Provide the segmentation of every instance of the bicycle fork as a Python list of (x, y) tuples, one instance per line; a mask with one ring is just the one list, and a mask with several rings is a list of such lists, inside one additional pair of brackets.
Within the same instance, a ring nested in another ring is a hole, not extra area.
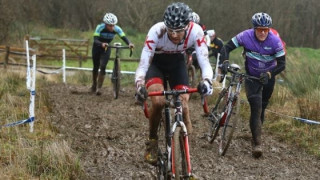
[(174, 153), (175, 148), (180, 148), (178, 147), (174, 147), (174, 144), (173, 135), (177, 127), (177, 126), (181, 127), (181, 131), (183, 136), (183, 141), (185, 153), (185, 157), (187, 164), (187, 174), (189, 178), (191, 175), (191, 163), (190, 158), (189, 143), (187, 131), (187, 129), (183, 121), (182, 110), (181, 102), (182, 101), (178, 100), (177, 101), (175, 104), (176, 107), (175, 112), (175, 121), (172, 127), (171, 136), (171, 142), (172, 150), (171, 154), (172, 162), (172, 173), (174, 178), (175, 176), (175, 171), (176, 171), (174, 166), (175, 162)]

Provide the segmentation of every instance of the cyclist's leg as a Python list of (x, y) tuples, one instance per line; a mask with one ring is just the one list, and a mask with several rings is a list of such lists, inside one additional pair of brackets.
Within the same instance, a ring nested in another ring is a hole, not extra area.
[(262, 97), (262, 107), (261, 120), (263, 125), (265, 113), (265, 110), (269, 102), (269, 98), (270, 99), (274, 89), (275, 81), (275, 77), (272, 77), (268, 82), (268, 84), (263, 86)]
[(107, 51), (103, 51), (100, 57), (100, 71), (98, 76), (97, 89), (97, 95), (100, 95), (101, 94), (101, 90), (105, 77), (106, 72), (105, 72), (108, 61), (110, 57), (111, 49), (112, 48), (108, 48)]
[(250, 127), (252, 135), (252, 152), (253, 156), (258, 158), (262, 155), (261, 142), (261, 121), (262, 101), (262, 86), (259, 82), (247, 80), (245, 83), (246, 94), (249, 102), (251, 111), (250, 122)]
[[(149, 119), (149, 137), (146, 144), (147, 145), (145, 155), (145, 159), (148, 163), (153, 164), (157, 163), (158, 141), (158, 137), (157, 133), (159, 124), (162, 114), (162, 110), (164, 106), (165, 102), (165, 98), (162, 96), (152, 96), (154, 97), (149, 97), (151, 98), (152, 106)], [(162, 73), (156, 65), (152, 64), (151, 64), (147, 72), (146, 77), (146, 87), (148, 91), (149, 92), (158, 91), (162, 91), (164, 90), (163, 83), (163, 75)]]
[(99, 72), (100, 61), (101, 47), (100, 47), (93, 45), (92, 50), (93, 69), (92, 74), (92, 84), (91, 89), (90, 87), (91, 92), (95, 92), (96, 90), (97, 84), (98, 70)]

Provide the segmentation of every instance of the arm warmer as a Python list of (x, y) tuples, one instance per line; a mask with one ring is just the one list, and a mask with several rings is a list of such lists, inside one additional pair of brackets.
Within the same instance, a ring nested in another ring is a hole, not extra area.
[(121, 38), (128, 46), (130, 43), (129, 39), (125, 36), (121, 37)]
[(276, 57), (277, 65), (271, 72), (271, 75), (274, 76), (278, 74), (284, 70), (285, 70), (285, 63), (286, 65), (285, 59), (285, 55), (277, 58)]
[(237, 48), (235, 44), (234, 44), (232, 40), (231, 39), (228, 43), (223, 46), (220, 52), (221, 56), (220, 57), (219, 65), (220, 64), (224, 63), (222, 62), (229, 59), (229, 53), (233, 50)]
[(94, 36), (94, 44), (98, 46), (102, 46), (102, 42), (100, 41), (98, 36)]

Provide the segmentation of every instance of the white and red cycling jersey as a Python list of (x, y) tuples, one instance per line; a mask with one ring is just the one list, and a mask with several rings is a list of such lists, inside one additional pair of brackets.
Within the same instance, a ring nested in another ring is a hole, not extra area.
[(145, 84), (145, 77), (150, 64), (151, 64), (154, 54), (177, 54), (179, 53), (184, 54), (185, 50), (193, 46), (194, 46), (196, 52), (199, 65), (202, 71), (202, 79), (207, 79), (211, 81), (213, 77), (213, 72), (211, 66), (209, 62), (208, 53), (208, 49), (206, 45), (204, 33), (201, 27), (197, 23), (190, 22), (186, 31), (185, 37), (183, 41), (178, 44), (174, 44), (169, 38), (167, 33), (166, 26), (163, 22), (159, 22), (150, 28), (143, 47), (139, 65), (136, 71), (135, 78), (135, 83), (139, 82)]

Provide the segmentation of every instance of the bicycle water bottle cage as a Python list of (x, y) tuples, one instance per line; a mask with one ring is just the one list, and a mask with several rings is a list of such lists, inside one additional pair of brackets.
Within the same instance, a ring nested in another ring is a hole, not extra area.
[(240, 70), (241, 69), (239, 65), (237, 64), (231, 64), (230, 67), (231, 68), (236, 71)]
[(121, 43), (120, 42), (116, 42), (115, 41), (114, 46), (121, 46)]

